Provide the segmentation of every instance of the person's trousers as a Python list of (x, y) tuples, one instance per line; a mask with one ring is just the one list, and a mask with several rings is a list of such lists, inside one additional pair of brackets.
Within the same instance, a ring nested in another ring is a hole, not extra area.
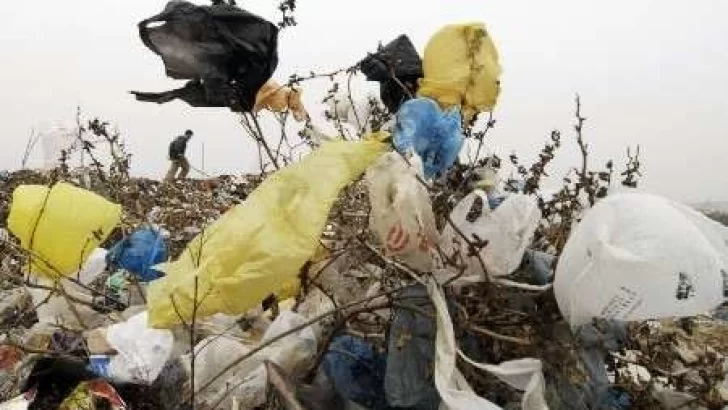
[[(172, 181), (176, 179), (182, 179), (186, 178), (190, 168), (189, 163), (185, 157), (175, 160), (171, 160), (171, 165), (169, 170), (165, 178), (165, 181)], [(177, 174), (179, 170), (179, 176)]]

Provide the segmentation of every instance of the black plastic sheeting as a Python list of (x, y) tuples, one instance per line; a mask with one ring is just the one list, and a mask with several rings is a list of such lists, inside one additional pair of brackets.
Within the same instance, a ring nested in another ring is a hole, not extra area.
[(381, 48), (375, 53), (368, 56), (360, 62), (360, 69), (369, 81), (375, 81), (380, 83), (380, 96), (384, 104), (390, 112), (395, 113), (404, 102), (416, 95), (418, 87), (418, 80), (423, 77), (422, 61), (411, 40), (405, 35), (401, 35), (393, 41)]
[(185, 1), (173, 0), (168, 3), (163, 12), (139, 23), (139, 34), (144, 44), (163, 59), (166, 69), (166, 75), (174, 79), (185, 79), (190, 80), (184, 87), (164, 92), (132, 92), (140, 101), (165, 103), (178, 98), (195, 107), (228, 107), (235, 111), (250, 111), (253, 107), (258, 90), (270, 79), (277, 66), (278, 28), (273, 24), (240, 8), (225, 4), (209, 6), (198, 6)]

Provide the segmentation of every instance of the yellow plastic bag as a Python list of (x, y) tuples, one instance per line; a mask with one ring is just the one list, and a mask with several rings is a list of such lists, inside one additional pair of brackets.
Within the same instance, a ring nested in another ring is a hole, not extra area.
[(8, 223), (10, 231), (20, 239), (22, 247), (36, 256), (31, 259), (31, 271), (52, 278), (58, 279), (59, 275), (67, 276), (79, 271), (87, 258), (120, 222), (121, 206), (110, 202), (104, 198), (89, 191), (64, 183), (58, 183), (51, 188), (37, 185), (25, 185), (15, 188)]
[(465, 119), (470, 119), (478, 113), (492, 110), (496, 103), (500, 90), (498, 78), (502, 74), (497, 50), (483, 23), (469, 23), (471, 24), (446, 25), (431, 38), (425, 50), (423, 61), (424, 76), (420, 81), (418, 95), (436, 100), (444, 110), (461, 105)]
[(177, 261), (159, 266), (168, 276), (151, 283), (148, 290), (149, 326), (168, 329), (183, 320), (189, 322), (192, 316), (195, 282), (197, 277), (198, 319), (217, 313), (238, 315), (254, 307), (269, 294), (276, 293), (282, 300), (297, 288), (299, 270), (315, 253), (331, 207), (342, 188), (360, 176), (389, 146), (374, 139), (357, 142), (327, 142), (301, 161), (272, 175), (253, 192), (245, 202), (233, 208), (199, 234), (189, 245)]

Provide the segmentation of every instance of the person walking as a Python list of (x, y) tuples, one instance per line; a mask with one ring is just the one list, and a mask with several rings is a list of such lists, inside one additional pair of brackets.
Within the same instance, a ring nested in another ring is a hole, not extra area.
[(185, 156), (188, 141), (191, 139), (194, 133), (190, 130), (186, 130), (184, 134), (175, 138), (169, 145), (169, 159), (171, 162), (170, 168), (166, 176), (165, 181), (170, 182), (176, 179), (182, 179), (186, 178), (190, 168), (189, 162)]

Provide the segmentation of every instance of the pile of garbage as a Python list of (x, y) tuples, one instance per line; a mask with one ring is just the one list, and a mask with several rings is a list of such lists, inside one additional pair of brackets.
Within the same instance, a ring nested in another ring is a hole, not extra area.
[[(327, 137), (310, 124), (302, 135), (313, 149), (299, 160), (279, 163), (263, 134), (253, 135), (277, 170), (267, 175), (222, 177), (164, 183), (142, 179), (105, 177), (101, 170), (0, 173), (0, 409), (395, 409), (631, 409), (654, 408), (717, 409), (728, 405), (728, 328), (723, 304), (728, 293), (728, 228), (679, 203), (644, 193), (609, 194), (612, 172), (594, 172), (585, 167), (551, 199), (538, 190), (538, 181), (560, 141), (557, 134), (531, 170), (519, 166), (519, 178), (503, 179), (497, 157), (464, 161), (461, 154), (468, 138), (482, 143), (485, 134), (475, 131), (480, 113), (492, 111), (500, 91), (498, 52), (483, 23), (448, 25), (433, 35), (421, 57), (405, 35), (358, 62), (355, 68), (382, 86), (380, 96), (390, 121), (362, 116), (353, 100), (343, 111), (354, 136)], [(281, 88), (270, 79), (277, 64), (277, 27), (225, 1), (208, 7), (172, 0), (164, 12), (139, 24), (143, 42), (164, 60), (169, 77), (189, 80), (183, 88), (162, 93), (136, 93), (139, 100), (163, 103), (177, 97), (195, 106), (228, 107), (253, 121), (266, 110), (311, 122), (300, 102), (300, 78)], [(637, 160), (630, 158), (624, 185), (633, 186)], [(583, 122), (577, 109), (579, 145)]]

